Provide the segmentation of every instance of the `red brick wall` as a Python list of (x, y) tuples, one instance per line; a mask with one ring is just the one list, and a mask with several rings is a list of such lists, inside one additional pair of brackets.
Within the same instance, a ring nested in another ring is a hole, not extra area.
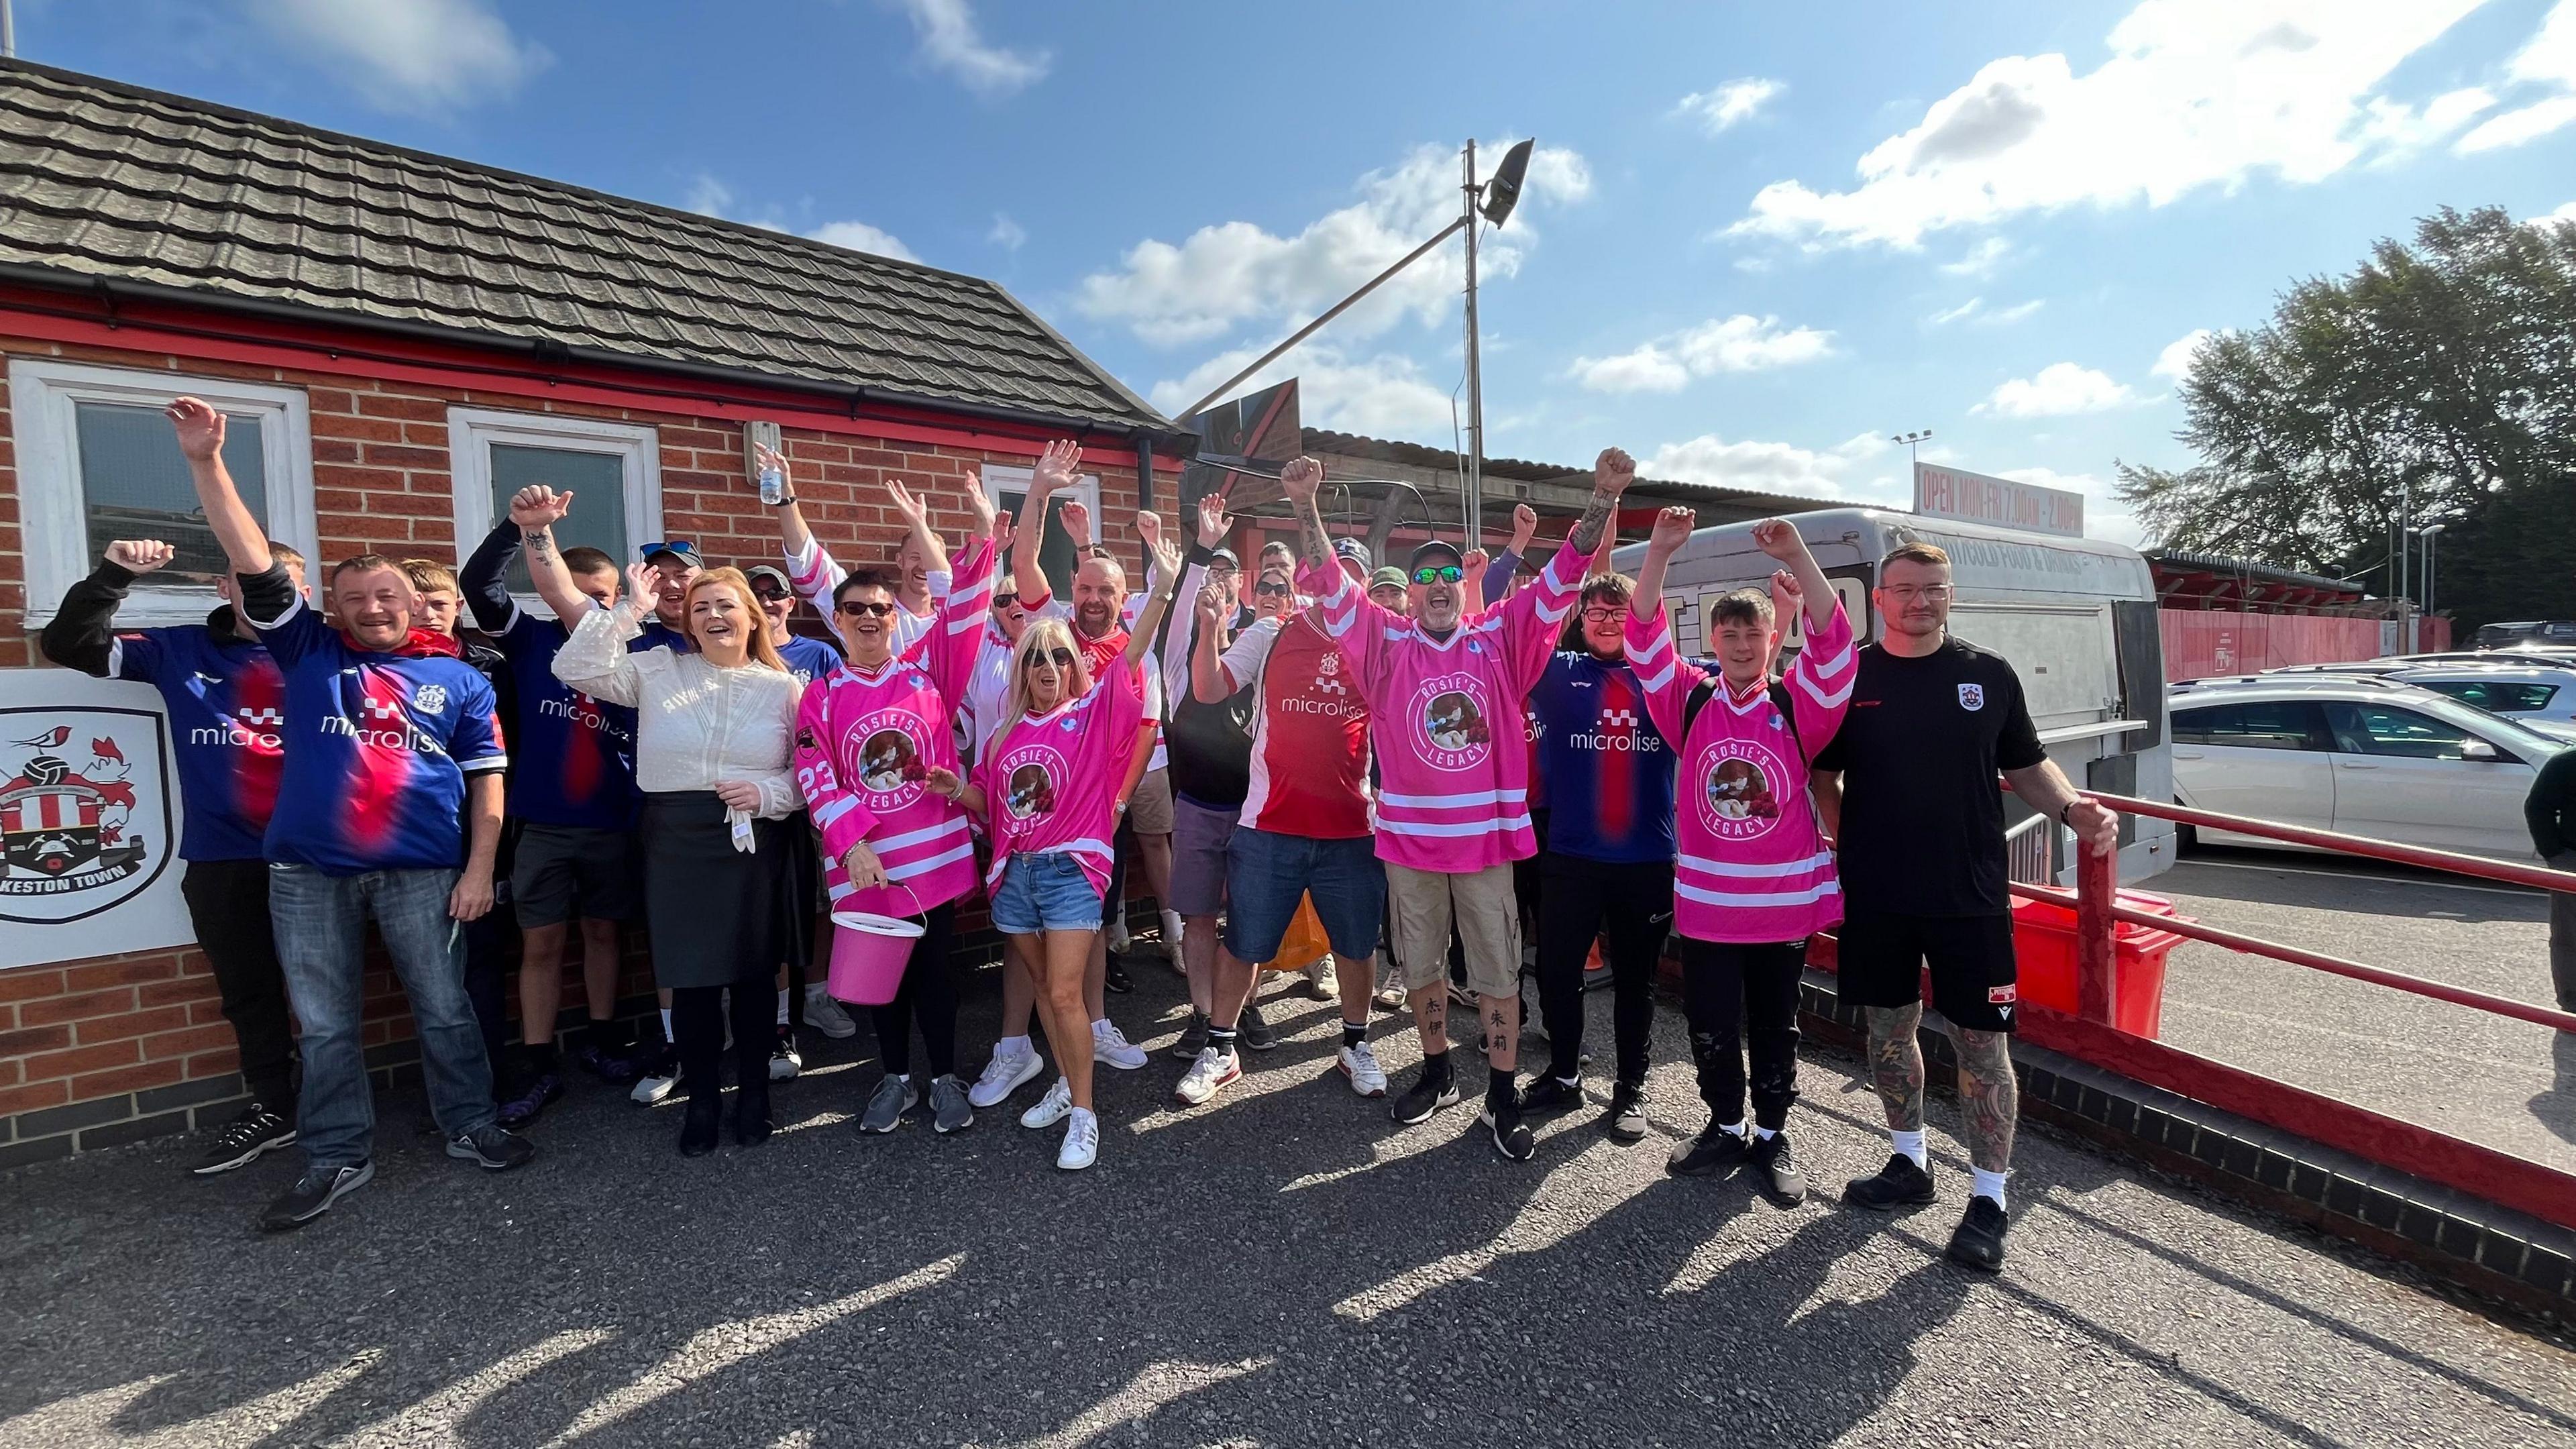
[[(554, 403), (460, 385), (453, 388), (13, 338), (0, 312), (0, 353), (303, 387), (310, 407), (316, 518), (323, 563), (364, 551), (456, 557), (447, 416), (450, 405), (614, 419), (656, 427), (660, 448), (663, 518), (634, 522), (639, 537), (692, 537), (712, 563), (776, 560), (777, 528), (745, 475), (741, 425), (649, 404), (630, 408)], [(203, 956), (185, 947), (0, 972), (0, 1167), (203, 1125), (229, 1115), (239, 1090), (232, 1036)], [(858, 433), (788, 427), (784, 440), (808, 524), (845, 563), (884, 559), (902, 531), (882, 502), (885, 480), (896, 477), (931, 496), (934, 520), (953, 548), (970, 524), (960, 486), (985, 461), (1024, 467), (1027, 454), (943, 447)], [(40, 663), (27, 622), (19, 492), (5, 383), (0, 383), (0, 668)], [(365, 1037), (371, 1068), (391, 1072), (411, 1058), (412, 1023), (393, 975), (377, 960), (367, 972)], [(1136, 496), (1132, 467), (1096, 466), (1109, 519), (1132, 512)], [(650, 999), (649, 956), (633, 950), (620, 992), (632, 1007)], [(578, 952), (566, 981), (566, 1010), (581, 1010)], [(983, 925), (980, 901), (960, 929)], [(800, 612), (800, 626), (819, 630), (815, 616)]]

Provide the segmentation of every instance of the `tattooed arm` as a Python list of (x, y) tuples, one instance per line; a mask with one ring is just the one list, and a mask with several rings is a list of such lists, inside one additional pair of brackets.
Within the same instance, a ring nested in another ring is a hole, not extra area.
[(1603, 450), (1596, 462), (1596, 486), (1590, 501), (1568, 538), (1577, 554), (1590, 557), (1603, 541), (1621, 496), (1635, 479), (1634, 459), (1616, 447)]
[(570, 492), (557, 493), (545, 485), (531, 485), (514, 496), (509, 509), (509, 520), (520, 528), (528, 571), (536, 591), (567, 629), (575, 627), (597, 606), (575, 586), (550, 529), (567, 514), (574, 495)]
[(1322, 466), (1311, 458), (1301, 456), (1288, 463), (1282, 472), (1281, 483), (1299, 527), (1301, 565), (1306, 568), (1319, 569), (1334, 564), (1331, 543), (1320, 514), (1318, 495), (1323, 476)]

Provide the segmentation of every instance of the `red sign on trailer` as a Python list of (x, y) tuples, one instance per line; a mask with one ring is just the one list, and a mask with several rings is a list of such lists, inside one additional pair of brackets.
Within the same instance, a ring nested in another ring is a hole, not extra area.
[(2080, 494), (1937, 465), (1918, 463), (1915, 467), (1915, 513), (2066, 537), (2083, 537), (2083, 498)]

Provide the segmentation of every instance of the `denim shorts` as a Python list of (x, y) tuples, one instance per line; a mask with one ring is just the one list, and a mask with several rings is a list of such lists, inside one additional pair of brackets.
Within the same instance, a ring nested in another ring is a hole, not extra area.
[(1346, 962), (1365, 962), (1375, 955), (1386, 898), (1386, 873), (1376, 856), (1374, 838), (1314, 839), (1244, 827), (1237, 828), (1229, 841), (1226, 879), (1228, 914), (1224, 930), (1224, 948), (1238, 960), (1258, 965), (1275, 958), (1302, 895), (1310, 895), (1335, 957)]
[(1102, 894), (1073, 855), (1061, 853), (1024, 853), (1011, 856), (991, 894), (990, 911), (995, 927), (1006, 934), (1029, 935), (1045, 931), (1097, 930), (1101, 922)]

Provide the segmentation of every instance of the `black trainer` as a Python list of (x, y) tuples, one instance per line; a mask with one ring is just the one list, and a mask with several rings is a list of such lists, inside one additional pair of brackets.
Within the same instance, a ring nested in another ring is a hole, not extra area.
[(1238, 1039), (1241, 1045), (1253, 1051), (1266, 1052), (1276, 1048), (1280, 1042), (1277, 1033), (1266, 1021), (1256, 999), (1248, 997), (1238, 1020)]
[(1209, 1013), (1193, 1009), (1188, 1022), (1176, 1040), (1171, 1055), (1180, 1059), (1194, 1061), (1199, 1053), (1208, 1043), (1208, 1032), (1211, 1022)]
[(1523, 1113), (1518, 1106), (1495, 1107), (1489, 1104), (1479, 1114), (1479, 1122), (1488, 1128), (1498, 1152), (1509, 1161), (1527, 1162), (1534, 1156), (1535, 1146), (1534, 1132), (1523, 1122)]
[(496, 1120), (503, 1128), (516, 1129), (536, 1120), (545, 1106), (562, 1095), (563, 1087), (559, 1074), (552, 1071), (534, 1073), (515, 1095), (499, 1104)]
[(1647, 1122), (1644, 1109), (1645, 1097), (1643, 1085), (1622, 1082), (1614, 1085), (1610, 1107), (1603, 1121), (1605, 1130), (1615, 1140), (1630, 1142), (1642, 1140), (1647, 1135)]
[(1917, 1207), (1930, 1204), (1936, 1199), (1933, 1181), (1927, 1170), (1902, 1153), (1895, 1153), (1876, 1176), (1851, 1180), (1846, 1186), (1843, 1199), (1846, 1204), (1875, 1211), (1892, 1211), (1902, 1207)]
[(447, 1145), (447, 1153), (452, 1157), (472, 1161), (489, 1171), (503, 1171), (522, 1166), (534, 1156), (536, 1151), (534, 1144), (500, 1126), (496, 1122), (452, 1138)]
[(1972, 1195), (1965, 1215), (1949, 1241), (1946, 1255), (1953, 1261), (1982, 1272), (1995, 1273), (2002, 1269), (2005, 1259), (2005, 1238), (2010, 1222), (2003, 1206), (1983, 1195)]
[(1122, 994), (1131, 993), (1134, 989), (1134, 984), (1116, 953), (1111, 953), (1107, 956), (1104, 975), (1104, 989), (1109, 992)]
[(309, 1168), (287, 1192), (264, 1209), (259, 1220), (262, 1230), (274, 1232), (297, 1228), (324, 1213), (340, 1198), (362, 1186), (373, 1178), (372, 1161), (350, 1166)]
[(1699, 1135), (1676, 1146), (1668, 1158), (1667, 1170), (1670, 1174), (1684, 1176), (1707, 1176), (1729, 1169), (1747, 1158), (1750, 1149), (1744, 1136), (1712, 1121)]
[(1807, 1180), (1785, 1132), (1776, 1132), (1766, 1139), (1756, 1134), (1749, 1146), (1748, 1156), (1765, 1194), (1781, 1206), (1795, 1206), (1803, 1201), (1808, 1190)]
[(1438, 1111), (1459, 1104), (1461, 1096), (1444, 1056), (1435, 1070), (1428, 1062), (1418, 1071), (1414, 1085), (1391, 1104), (1390, 1115), (1399, 1123), (1413, 1125), (1426, 1121)]
[(1580, 1078), (1570, 1081), (1543, 1071), (1523, 1087), (1521, 1094), (1521, 1107), (1526, 1114), (1537, 1115), (1561, 1112), (1582, 1105), (1584, 1100)]
[(247, 1165), (268, 1151), (292, 1145), (298, 1137), (294, 1126), (256, 1101), (225, 1125), (190, 1171), (195, 1175), (214, 1175)]

